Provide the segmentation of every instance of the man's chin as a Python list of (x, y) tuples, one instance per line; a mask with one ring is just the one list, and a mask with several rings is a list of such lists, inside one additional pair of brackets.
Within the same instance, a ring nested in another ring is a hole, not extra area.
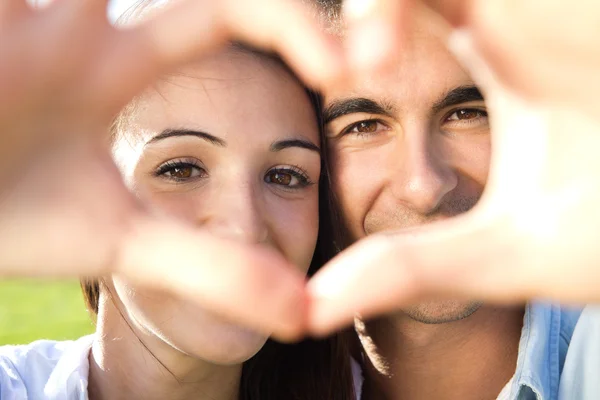
[(403, 310), (405, 314), (414, 320), (426, 324), (441, 324), (453, 322), (467, 318), (476, 312), (482, 306), (482, 302), (468, 301), (440, 300), (435, 301), (430, 301), (417, 304), (407, 309)]

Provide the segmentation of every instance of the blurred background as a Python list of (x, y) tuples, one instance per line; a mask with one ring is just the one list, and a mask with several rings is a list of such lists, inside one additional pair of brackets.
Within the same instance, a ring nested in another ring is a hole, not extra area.
[(95, 327), (84, 305), (78, 281), (74, 280), (67, 281), (25, 280), (4, 279), (0, 281), (0, 345), (9, 344), (23, 344), (39, 339), (74, 339), (93, 332)]
[[(93, 332), (95, 327), (85, 308), (78, 280), (61, 281), (0, 279), (0, 345), (9, 344), (23, 344), (39, 339), (53, 339), (57, 340), (74, 339)], [(112, 0), (109, 4), (108, 15), (113, 21), (124, 11), (137, 0)]]

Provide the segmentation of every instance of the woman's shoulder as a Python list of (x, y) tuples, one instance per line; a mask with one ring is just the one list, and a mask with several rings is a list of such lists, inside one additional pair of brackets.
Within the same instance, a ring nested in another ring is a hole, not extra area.
[[(1, 400), (44, 398), (63, 399), (71, 389), (67, 386), (68, 381), (80, 381), (84, 378), (86, 389), (89, 365), (88, 358), (90, 348), (93, 340), (93, 336), (86, 336), (74, 341), (60, 341), (40, 340), (24, 345), (9, 345), (0, 347), (0, 396)], [(68, 379), (75, 375), (75, 379)]]

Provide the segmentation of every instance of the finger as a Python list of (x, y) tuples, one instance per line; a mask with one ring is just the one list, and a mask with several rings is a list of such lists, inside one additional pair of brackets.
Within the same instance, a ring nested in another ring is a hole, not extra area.
[(424, 3), (444, 17), (448, 22), (455, 26), (461, 26), (469, 22), (473, 8), (475, 4), (476, 0), (424, 0)]
[[(107, 13), (108, 11), (108, 6), (111, 0), (98, 0), (90, 1), (72, 0), (68, 0), (70, 2), (74, 5), (73, 6), (79, 9), (83, 12), (98, 12), (102, 13), (102, 15), (108, 19)], [(60, 1), (66, 4), (67, 0), (62, 0)]]
[(326, 334), (350, 323), (356, 314), (367, 317), (383, 313), (396, 311), (418, 300), (433, 295), (475, 299), (514, 300), (513, 293), (524, 293), (519, 284), (522, 277), (515, 274), (519, 267), (515, 262), (518, 239), (503, 235), (508, 231), (502, 225), (485, 223), (484, 219), (464, 216), (409, 232), (390, 235), (373, 236), (362, 241), (345, 251), (322, 269), (308, 284), (307, 290), (310, 306), (307, 323), (309, 331), (318, 335)]
[(336, 79), (343, 71), (342, 51), (337, 44), (326, 36), (300, 3), (292, 0), (220, 1), (196, 1), (188, 0), (180, 2), (141, 26), (139, 30), (141, 46), (149, 50), (147, 57), (169, 67), (194, 59), (230, 39), (240, 40), (254, 46), (279, 53), (308, 84), (318, 85)]
[(354, 73), (372, 75), (393, 64), (397, 60), (402, 44), (401, 35), (406, 33), (405, 17), (411, 2), (406, 0), (345, 0), (343, 7), (344, 17), (347, 28), (347, 47), (349, 62)]
[(31, 3), (34, 9), (37, 10), (42, 10), (48, 8), (56, 3), (60, 3), (64, 0), (33, 0)]
[(220, 315), (227, 319), (264, 333), (273, 335), (281, 340), (291, 340), (296, 338), (303, 326), (305, 313), (304, 276), (280, 256), (254, 246), (242, 245), (219, 239), (208, 234), (171, 223), (144, 220), (138, 224), (124, 242), (115, 262), (117, 270), (136, 282), (179, 294)]
[(25, 0), (3, 0), (0, 4), (0, 21), (3, 25), (26, 14), (26, 13), (30, 12), (29, 6), (27, 4)]

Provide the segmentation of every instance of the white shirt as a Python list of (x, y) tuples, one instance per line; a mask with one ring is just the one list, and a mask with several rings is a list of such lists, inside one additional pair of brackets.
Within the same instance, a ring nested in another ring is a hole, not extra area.
[[(42, 340), (26, 345), (0, 347), (0, 400), (88, 400), (87, 392), (89, 369), (89, 357), (94, 335), (89, 335), (74, 341), (56, 341)], [(356, 395), (360, 398), (363, 380), (361, 368), (357, 362), (352, 360), (352, 370)]]
[(0, 347), (0, 400), (88, 400), (87, 392), (89, 368), (89, 357), (94, 335), (89, 335), (74, 341), (58, 341), (41, 340), (25, 345)]
[(497, 398), (497, 400), (510, 400), (511, 396), (510, 397), (511, 393), (512, 384), (514, 380), (514, 377), (509, 380), (509, 381), (504, 387), (500, 393)]

